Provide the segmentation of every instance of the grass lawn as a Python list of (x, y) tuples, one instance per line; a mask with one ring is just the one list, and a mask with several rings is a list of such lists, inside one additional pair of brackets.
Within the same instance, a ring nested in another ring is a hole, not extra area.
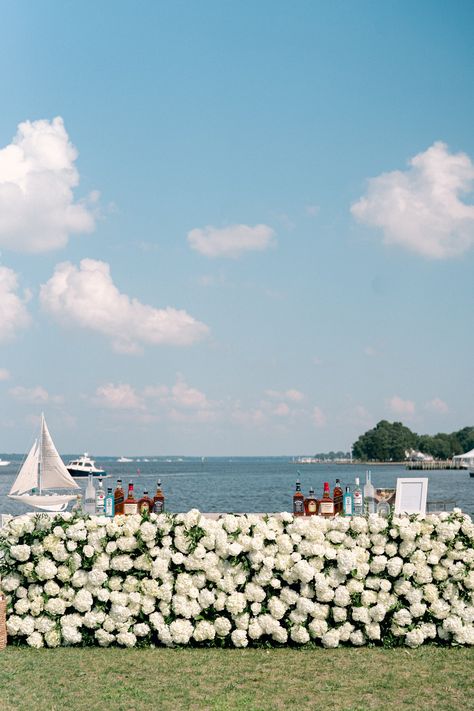
[(474, 709), (474, 649), (425, 647), (417, 650), (349, 649), (327, 650), (320, 649), (232, 650), (202, 649), (103, 649), (95, 648), (40, 650), (10, 647), (0, 653), (0, 711), (92, 711), (96, 709), (119, 711), (139, 711), (150, 708), (164, 711), (186, 709), (221, 711), (242, 710), (251, 711), (327, 709), (331, 711), (356, 711), (397, 709), (454, 711)]

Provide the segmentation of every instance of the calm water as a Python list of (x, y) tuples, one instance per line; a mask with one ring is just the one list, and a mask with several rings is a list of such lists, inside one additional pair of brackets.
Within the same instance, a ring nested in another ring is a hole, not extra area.
[[(175, 512), (188, 510), (194, 507), (204, 512), (277, 512), (291, 509), (295, 480), (300, 478), (304, 494), (313, 485), (317, 496), (322, 494), (324, 481), (329, 481), (332, 489), (336, 478), (340, 478), (343, 484), (353, 484), (355, 476), (359, 476), (362, 484), (365, 479), (365, 466), (352, 465), (310, 464), (303, 465), (294, 463), (288, 458), (230, 458), (188, 459), (167, 461), (163, 460), (145, 462), (121, 463), (97, 457), (96, 463), (105, 469), (109, 476), (103, 484), (115, 488), (117, 478), (121, 478), (125, 486), (133, 480), (136, 495), (140, 496), (146, 488), (152, 496), (155, 490), (157, 478), (161, 478), (166, 509)], [(373, 486), (395, 487), (397, 477), (418, 476), (427, 476), (429, 480), (428, 501), (452, 499), (467, 513), (474, 514), (474, 481), (465, 470), (422, 472), (408, 472), (403, 466), (371, 465)], [(31, 509), (6, 497), (20, 466), (21, 461), (12, 461), (10, 465), (0, 468), (0, 513), (19, 514)], [(84, 490), (87, 482), (78, 480)]]

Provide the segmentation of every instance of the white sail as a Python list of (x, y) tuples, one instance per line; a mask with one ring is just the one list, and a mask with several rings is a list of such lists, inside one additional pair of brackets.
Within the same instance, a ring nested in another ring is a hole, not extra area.
[(20, 495), (38, 486), (38, 471), (39, 451), (38, 442), (36, 439), (26, 458), (10, 491), (10, 495), (15, 494)]
[(41, 489), (62, 488), (68, 488), (79, 489), (79, 486), (70, 475), (56, 449), (49, 432), (44, 417), (42, 417), (41, 452), (40, 465), (41, 485)]

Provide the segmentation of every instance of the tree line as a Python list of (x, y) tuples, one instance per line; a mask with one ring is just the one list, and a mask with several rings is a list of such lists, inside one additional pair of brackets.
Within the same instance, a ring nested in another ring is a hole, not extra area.
[(405, 453), (410, 450), (417, 450), (425, 454), (431, 455), (436, 459), (449, 459), (454, 455), (466, 452), (474, 447), (474, 427), (466, 427), (450, 434), (440, 433), (433, 435), (418, 435), (400, 422), (391, 423), (386, 420), (381, 420), (375, 427), (361, 435), (353, 445), (352, 452), (355, 459), (375, 461), (403, 461), (406, 457)]

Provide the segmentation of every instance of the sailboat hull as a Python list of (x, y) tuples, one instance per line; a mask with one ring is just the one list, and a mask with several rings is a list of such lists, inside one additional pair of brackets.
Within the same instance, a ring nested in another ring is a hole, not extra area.
[(75, 495), (44, 494), (40, 495), (34, 494), (28, 494), (14, 495), (10, 494), (9, 498), (42, 510), (52, 512), (60, 512), (65, 510), (70, 501), (76, 499)]

